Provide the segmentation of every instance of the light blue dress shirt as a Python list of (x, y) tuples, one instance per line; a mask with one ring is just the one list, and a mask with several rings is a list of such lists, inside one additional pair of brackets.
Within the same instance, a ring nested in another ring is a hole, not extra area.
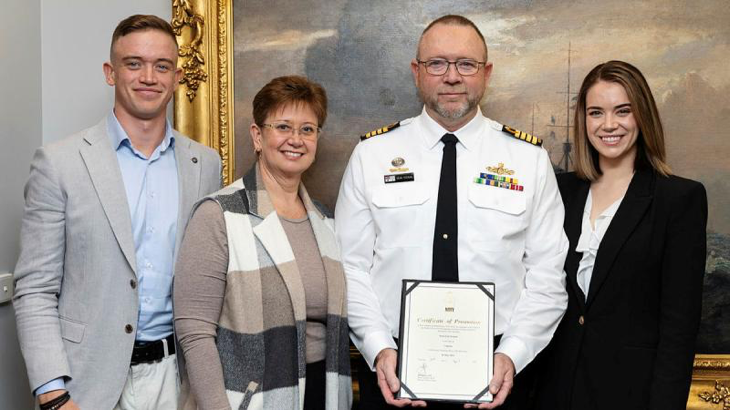
[(166, 337), (173, 332), (172, 299), (171, 295), (179, 200), (177, 168), (174, 149), (174, 138), (170, 124), (166, 123), (166, 131), (164, 139), (148, 158), (133, 147), (126, 133), (112, 112), (108, 120), (109, 134), (116, 152), (124, 183), (130, 212), (137, 265), (139, 309), (136, 337), (137, 341), (155, 341)]
[[(171, 125), (167, 123), (164, 139), (148, 158), (133, 147), (128, 136), (112, 111), (108, 117), (108, 132), (112, 146), (116, 152), (123, 180), (132, 223), (132, 230), (136, 253), (139, 309), (136, 337), (136, 341), (155, 341), (166, 337), (173, 332), (172, 295), (171, 296), (179, 201), (178, 178), (174, 147), (174, 138)], [(36, 389), (36, 395), (65, 388), (64, 378), (57, 378)]]

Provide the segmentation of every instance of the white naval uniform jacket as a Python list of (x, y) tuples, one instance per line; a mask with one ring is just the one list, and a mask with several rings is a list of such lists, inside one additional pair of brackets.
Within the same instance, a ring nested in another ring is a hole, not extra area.
[[(564, 210), (548, 154), (543, 148), (518, 139), (502, 130), (502, 125), (483, 116), (480, 110), (472, 121), (454, 133), (457, 137), (458, 259), (460, 280), (494, 282), (496, 286), (496, 334), (503, 336), (497, 351), (509, 355), (518, 373), (548, 344), (568, 304), (563, 266), (569, 244), (563, 229)], [(336, 228), (347, 280), (349, 323), (353, 342), (371, 367), (378, 352), (387, 347), (396, 348), (392, 337), (398, 337), (402, 279), (431, 280), (433, 242), (443, 146), (439, 139), (447, 132), (423, 111), (420, 115), (401, 122), (398, 128), (360, 142), (353, 151), (343, 178), (336, 206)], [(515, 173), (511, 175), (524, 190), (519, 191), (476, 183), (474, 179), (499, 164)], [(413, 181), (385, 183), (386, 176), (413, 173)]]

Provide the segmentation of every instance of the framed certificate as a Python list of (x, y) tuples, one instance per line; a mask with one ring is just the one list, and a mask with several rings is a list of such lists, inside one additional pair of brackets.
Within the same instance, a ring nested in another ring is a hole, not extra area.
[(480, 403), (493, 401), (488, 386), (493, 374), (494, 334), (494, 307), (495, 285), (491, 283), (463, 282), (432, 282), (405, 279), (403, 283), (401, 305), (398, 376), (402, 385), (397, 397), (418, 400)]

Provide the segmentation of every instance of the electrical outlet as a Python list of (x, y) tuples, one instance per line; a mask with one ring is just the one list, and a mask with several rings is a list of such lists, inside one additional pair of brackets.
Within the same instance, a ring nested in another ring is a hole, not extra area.
[(13, 275), (10, 273), (2, 273), (0, 276), (0, 304), (10, 301), (13, 295), (14, 290), (14, 286)]

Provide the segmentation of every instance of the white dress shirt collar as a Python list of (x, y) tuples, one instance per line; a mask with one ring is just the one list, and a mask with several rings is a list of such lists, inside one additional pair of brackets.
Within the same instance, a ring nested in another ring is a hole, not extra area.
[(437, 146), (444, 134), (450, 133), (455, 135), (459, 139), (459, 143), (464, 146), (467, 150), (472, 149), (476, 149), (479, 138), (483, 136), (483, 128), (486, 123), (480, 108), (477, 106), (477, 112), (474, 118), (458, 130), (451, 132), (447, 130), (430, 117), (424, 105), (421, 115), (418, 117), (422, 128), (425, 132), (423, 134), (423, 139), (428, 149), (432, 149)]
[(594, 222), (595, 226), (591, 226), (590, 215), (592, 211), (592, 190), (589, 191), (584, 208), (581, 233), (575, 251), (583, 254), (577, 271), (576, 280), (586, 299), (589, 291), (594, 265), (597, 258), (598, 251), (603, 238), (610, 225), (612, 220), (620, 205), (624, 197), (620, 198), (603, 211)]

